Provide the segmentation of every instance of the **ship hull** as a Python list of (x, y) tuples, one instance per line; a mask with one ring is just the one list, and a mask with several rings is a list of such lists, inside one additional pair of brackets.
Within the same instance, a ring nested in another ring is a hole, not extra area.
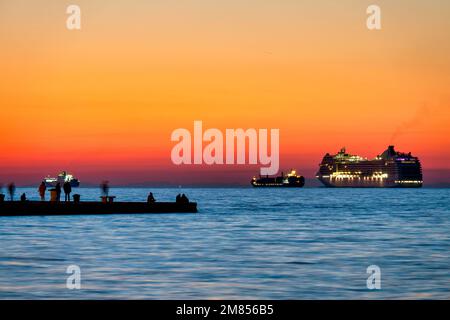
[(335, 188), (418, 188), (422, 187), (422, 183), (396, 183), (393, 181), (375, 181), (353, 180), (332, 180), (325, 178), (318, 177), (318, 180), (323, 183), (324, 187)]
[[(54, 181), (48, 182), (50, 181), (44, 181), (46, 187), (49, 188), (53, 188), (57, 186), (58, 181)], [(71, 182), (70, 180), (70, 186), (74, 188), (79, 187), (80, 184), (79, 181), (72, 180)], [(63, 183), (64, 182), (60, 182), (61, 186)]]
[(285, 184), (279, 185), (261, 184), (252, 184), (253, 187), (258, 188), (302, 188), (304, 185), (297, 184), (293, 185)]

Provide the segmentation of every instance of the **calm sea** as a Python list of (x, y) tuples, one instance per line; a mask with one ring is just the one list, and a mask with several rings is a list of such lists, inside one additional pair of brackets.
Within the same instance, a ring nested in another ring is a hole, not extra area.
[[(383, 299), (450, 299), (450, 189), (342, 189), (306, 188), (294, 190), (238, 188), (230, 189), (164, 189), (118, 188), (110, 190), (119, 200), (144, 201), (148, 192), (152, 190), (157, 200), (173, 200), (178, 192), (184, 192), (199, 205), (199, 214), (27, 217), (0, 217), (0, 298), (146, 299)], [(78, 265), (81, 269), (81, 290), (66, 289), (66, 270), (69, 265)], [(366, 268), (376, 264), (381, 270), (381, 290), (368, 290)], [(82, 188), (77, 190), (84, 200), (98, 200), (98, 189)], [(35, 189), (18, 189), (17, 196), (26, 191), (29, 198), (36, 198)]]

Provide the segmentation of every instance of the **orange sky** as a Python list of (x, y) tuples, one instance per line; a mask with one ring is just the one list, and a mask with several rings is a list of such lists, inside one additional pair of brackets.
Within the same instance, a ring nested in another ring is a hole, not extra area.
[[(193, 181), (212, 184), (217, 182), (247, 184), (250, 175), (259, 173), (259, 166), (215, 167), (176, 167), (170, 161), (171, 131), (183, 127), (192, 130), (193, 120), (202, 120), (205, 128), (280, 128), (281, 169), (295, 168), (312, 178), (324, 153), (337, 151), (343, 145), (352, 153), (372, 157), (380, 153), (392, 142), (399, 149), (420, 156), (425, 172), (425, 182), (450, 182), (450, 18), (450, 2), (409, 0), (387, 1), (328, 0), (304, 1), (236, 1), (171, 1), (79, 0), (71, 2), (44, 0), (35, 1), (0, 0), (0, 142), (0, 182), (34, 183), (46, 175), (65, 169), (71, 171), (86, 183), (96, 183), (105, 177), (118, 184), (151, 183), (185, 184)], [(382, 8), (382, 31), (368, 31), (365, 25), (366, 7), (375, 2)], [(82, 31), (68, 31), (65, 26), (67, 5), (77, 3), (82, 9)]]

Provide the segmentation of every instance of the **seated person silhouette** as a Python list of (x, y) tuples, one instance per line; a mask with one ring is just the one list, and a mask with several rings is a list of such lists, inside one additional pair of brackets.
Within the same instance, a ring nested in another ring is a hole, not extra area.
[(148, 196), (147, 201), (149, 203), (155, 203), (156, 201), (151, 191)]
[(181, 203), (185, 204), (189, 203), (189, 200), (185, 194), (182, 194), (181, 199)]

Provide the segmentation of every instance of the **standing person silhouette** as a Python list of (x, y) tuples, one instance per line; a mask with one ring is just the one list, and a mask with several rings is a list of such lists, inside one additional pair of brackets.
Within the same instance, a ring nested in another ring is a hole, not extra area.
[(58, 202), (60, 201), (61, 191), (61, 186), (60, 182), (58, 182), (55, 187), (56, 193), (56, 201)]
[(100, 188), (102, 192), (103, 196), (107, 197), (109, 193), (109, 181), (106, 181), (106, 180), (101, 183)]
[(41, 201), (45, 201), (45, 193), (47, 188), (46, 187), (45, 183), (43, 182), (42, 181), (38, 189), (39, 195), (40, 195)]
[(8, 190), (11, 202), (12, 201), (14, 201), (14, 196), (16, 188), (14, 183), (12, 181), (8, 186)]
[(72, 190), (72, 188), (70, 182), (66, 181), (63, 185), (63, 189), (65, 194), (65, 202), (70, 202), (70, 194)]

